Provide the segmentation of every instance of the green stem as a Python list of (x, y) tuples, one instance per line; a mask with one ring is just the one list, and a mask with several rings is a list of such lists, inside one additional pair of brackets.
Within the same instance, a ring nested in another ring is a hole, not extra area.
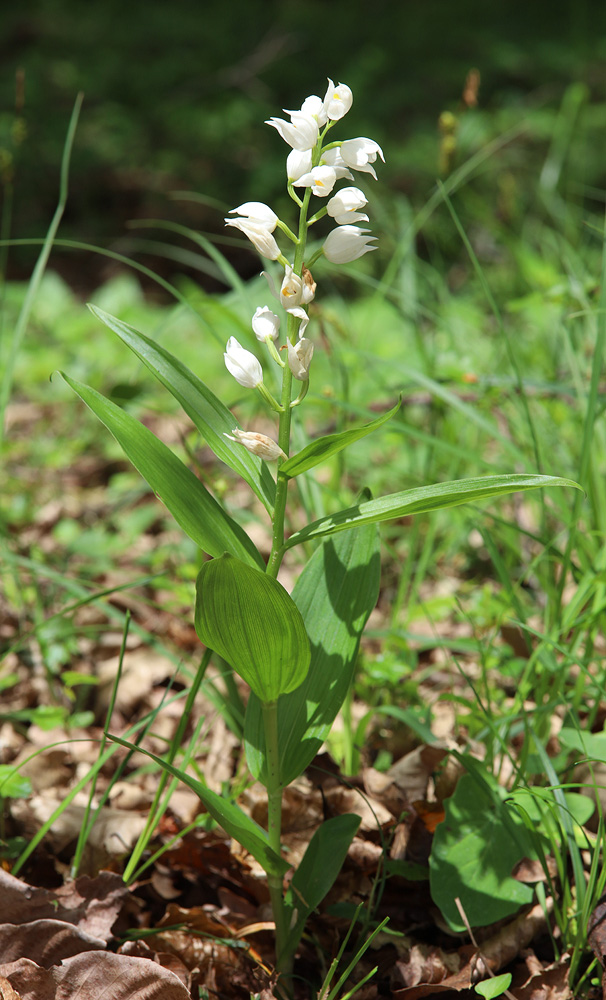
[[(280, 783), (279, 761), (277, 701), (262, 704), (266, 752), (267, 776), (266, 786), (268, 795), (268, 832), (269, 844), (275, 853), (281, 855), (281, 827), (282, 787)], [(276, 942), (277, 970), (288, 976), (292, 966), (292, 957), (284, 954), (288, 932), (281, 877), (268, 875), (268, 884), (276, 931)]]
[[(277, 578), (284, 552), (284, 526), (288, 485), (288, 478), (279, 474), (280, 460), (278, 460), (278, 473), (272, 533), (272, 548), (266, 571), (272, 578)], [(287, 457), (290, 452), (290, 438), (292, 414), (291, 408), (292, 376), (289, 365), (283, 367), (281, 404), (283, 411), (279, 413), (279, 429), (278, 444)], [(307, 214), (311, 193), (307, 188), (300, 207), (298, 242), (295, 253), (293, 271), (301, 278), (303, 266), (307, 233)], [(297, 318), (289, 314), (287, 324), (287, 335), (291, 344), (295, 341), (299, 323)]]

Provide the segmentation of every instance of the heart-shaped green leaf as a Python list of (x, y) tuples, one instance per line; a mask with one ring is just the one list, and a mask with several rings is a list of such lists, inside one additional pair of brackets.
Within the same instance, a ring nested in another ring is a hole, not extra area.
[(274, 702), (282, 694), (292, 691), (302, 683), (308, 671), (310, 660), (310, 647), (302, 616), (292, 598), (276, 580), (225, 553), (222, 557), (205, 563), (198, 576), (196, 587), (195, 625), (200, 639), (224, 658), (247, 683), (262, 702)]

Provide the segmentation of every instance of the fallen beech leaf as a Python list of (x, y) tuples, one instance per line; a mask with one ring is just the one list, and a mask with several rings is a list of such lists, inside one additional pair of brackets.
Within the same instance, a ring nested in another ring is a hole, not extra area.
[(14, 990), (9, 981), (2, 976), (0, 976), (0, 997), (4, 1000), (22, 1000), (22, 997)]
[(111, 929), (129, 893), (120, 876), (111, 872), (102, 872), (95, 878), (83, 876), (54, 891), (33, 887), (0, 869), (0, 897), (2, 901), (2, 916), (3, 922), (17, 925), (45, 919), (53, 919), (75, 925), (84, 933), (107, 942), (111, 935)]
[[(546, 882), (548, 877), (541, 862), (537, 859), (522, 858), (512, 871), (512, 876), (519, 881), (527, 883)], [(547, 857), (547, 863), (549, 874), (552, 878), (556, 878), (557, 874), (557, 868), (555, 859)]]
[(21, 995), (22, 1000), (98, 1000), (102, 997), (109, 997), (113, 1000), (191, 1000), (191, 994), (174, 973), (145, 958), (137, 958), (106, 952), (84, 952), (49, 970), (40, 969), (34, 962), (23, 959), (0, 968), (0, 972)]
[(606, 898), (602, 897), (596, 906), (590, 918), (588, 926), (588, 934), (589, 942), (594, 953), (599, 962), (604, 966), (606, 955)]
[(413, 945), (409, 950), (407, 960), (400, 960), (396, 961), (396, 967), (403, 981), (406, 986), (416, 986), (420, 984), (433, 984), (442, 982), (448, 976), (459, 972), (460, 960), (458, 953), (448, 955), (441, 949), (426, 945)]
[[(503, 927), (500, 931), (482, 943), (479, 953), (474, 951), (470, 959), (460, 971), (444, 979), (439, 983), (426, 983), (393, 991), (391, 1000), (416, 1000), (446, 991), (458, 992), (469, 989), (474, 983), (486, 978), (489, 974), (488, 969), (497, 972), (516, 958), (518, 954), (528, 946), (535, 935), (545, 928), (546, 922), (541, 906), (537, 904), (530, 910)], [(551, 1000), (548, 994), (540, 1000)], [(470, 952), (467, 946), (462, 952)], [(558, 996), (557, 1000), (564, 1000)]]
[[(518, 982), (522, 977), (515, 975), (512, 987), (516, 1000), (571, 1000), (573, 995), (568, 984), (568, 975), (569, 969), (566, 961), (554, 964), (544, 968), (533, 954), (534, 961), (532, 964), (535, 968), (525, 982)], [(528, 956), (525, 963), (529, 966)], [(520, 972), (524, 971), (520, 965)]]
[(81, 931), (72, 924), (59, 920), (43, 919), (21, 924), (0, 924), (0, 953), (4, 962), (12, 962), (25, 955), (40, 966), (47, 968), (58, 964), (65, 959), (86, 951), (105, 949), (106, 942), (91, 936)]
[(429, 781), (448, 751), (442, 747), (425, 745), (415, 748), (389, 768), (387, 774), (407, 797), (409, 801), (424, 799), (427, 794)]

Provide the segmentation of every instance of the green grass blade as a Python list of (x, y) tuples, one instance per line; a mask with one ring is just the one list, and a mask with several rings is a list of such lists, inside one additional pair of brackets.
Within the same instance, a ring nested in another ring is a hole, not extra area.
[(60, 187), (58, 203), (29, 283), (27, 291), (14, 331), (7, 358), (4, 364), (4, 371), (0, 384), (0, 445), (4, 436), (4, 415), (11, 391), (16, 360), (36, 295), (38, 291), (67, 202), (68, 192), (69, 165), (80, 111), (84, 95), (80, 92), (76, 99), (68, 127), (63, 153), (60, 176)]

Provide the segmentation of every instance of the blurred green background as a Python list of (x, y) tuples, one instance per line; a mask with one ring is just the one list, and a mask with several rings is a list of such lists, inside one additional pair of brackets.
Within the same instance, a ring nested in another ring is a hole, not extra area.
[[(72, 160), (70, 198), (60, 234), (130, 252), (138, 248), (126, 226), (131, 219), (164, 218), (220, 235), (224, 211), (250, 198), (280, 205), (279, 173), (286, 149), (281, 139), (262, 122), (284, 108), (298, 107), (308, 93), (324, 94), (327, 76), (350, 84), (356, 99), (346, 135), (369, 135), (383, 145), (388, 161), (380, 182), (423, 205), (438, 177), (497, 136), (525, 121), (525, 165), (529, 143), (536, 143), (538, 157), (546, 157), (563, 97), (572, 83), (586, 86), (576, 101), (601, 116), (589, 143), (576, 143), (575, 183), (584, 180), (586, 197), (604, 184), (606, 100), (606, 3), (587, 0), (458, 0), (376, 0), (372, 4), (246, 0), (216, 3), (175, 0), (171, 3), (115, 0), (35, 0), (3, 6), (0, 18), (2, 54), (0, 140), (0, 168), (5, 206), (3, 236), (42, 237), (56, 205), (59, 164), (70, 112), (79, 90), (85, 97)], [(446, 109), (460, 115), (466, 76), (473, 67), (481, 73), (478, 108), (468, 110), (457, 130), (457, 146), (448, 164), (440, 163), (439, 115)], [(98, 257), (54, 252), (53, 263), (79, 292), (100, 284)], [(36, 251), (15, 247), (9, 256), (9, 277), (27, 277)], [(251, 254), (242, 251), (234, 256), (243, 274), (259, 269)], [(196, 202), (171, 199), (173, 191), (195, 192), (206, 199)], [(170, 275), (171, 264), (151, 257), (152, 267)], [(515, 166), (515, 149), (509, 149), (508, 170)]]

